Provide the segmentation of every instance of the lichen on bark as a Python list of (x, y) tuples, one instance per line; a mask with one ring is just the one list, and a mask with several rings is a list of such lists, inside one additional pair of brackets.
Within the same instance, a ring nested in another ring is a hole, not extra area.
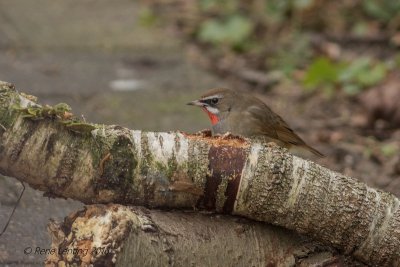
[(337, 247), (365, 262), (379, 266), (400, 266), (400, 215), (399, 200), (391, 194), (370, 188), (357, 180), (329, 170), (312, 162), (291, 155), (284, 149), (253, 140), (184, 134), (179, 132), (161, 133), (134, 131), (118, 126), (97, 125), (88, 133), (72, 131), (61, 122), (66, 119), (61, 116), (42, 116), (38, 119), (24, 118), (21, 108), (37, 104), (25, 96), (15, 91), (11, 85), (1, 83), (0, 114), (5, 115), (0, 118), (0, 173), (11, 176), (28, 183), (35, 188), (45, 191), (47, 195), (71, 198), (87, 203), (120, 203), (164, 208), (207, 209), (244, 216), (251, 219), (276, 224), (311, 236), (327, 244)]
[(399, 227), (400, 217), (399, 200), (393, 195), (379, 190), (373, 189), (353, 178), (337, 173), (311, 162), (286, 153), (282, 153), (281, 149), (267, 149), (256, 144), (252, 148), (243, 172), (240, 190), (234, 212), (236, 214), (265, 221), (307, 234), (319, 240), (325, 240), (335, 247), (340, 247), (346, 253), (353, 255), (367, 263), (378, 266), (398, 266), (400, 262), (400, 232), (394, 229)]

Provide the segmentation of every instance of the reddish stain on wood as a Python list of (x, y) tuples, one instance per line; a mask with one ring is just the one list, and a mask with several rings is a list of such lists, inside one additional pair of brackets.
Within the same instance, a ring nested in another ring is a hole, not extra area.
[(228, 179), (225, 195), (226, 199), (222, 209), (223, 213), (231, 213), (233, 209), (239, 187), (241, 176), (247, 153), (243, 147), (221, 146), (212, 146), (209, 151), (208, 158), (209, 156), (209, 174), (207, 178), (203, 197), (200, 199), (199, 206), (202, 206), (207, 209), (212, 210), (216, 210), (216, 205), (218, 189), (223, 179)]

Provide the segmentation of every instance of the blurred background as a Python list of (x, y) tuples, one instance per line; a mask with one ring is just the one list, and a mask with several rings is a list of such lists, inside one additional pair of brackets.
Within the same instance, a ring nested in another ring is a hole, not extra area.
[[(388, 0), (236, 0), (227, 1), (207, 0), (123, 0), (113, 1), (99, 0), (71, 1), (51, 0), (0, 0), (0, 80), (14, 83), (19, 90), (39, 97), (39, 103), (52, 105), (61, 102), (71, 105), (75, 114), (95, 123), (116, 124), (135, 129), (154, 131), (179, 130), (193, 132), (209, 127), (208, 119), (201, 111), (184, 104), (198, 97), (206, 89), (219, 86), (245, 90), (260, 97), (288, 122), (308, 143), (324, 153), (326, 157), (316, 161), (329, 168), (358, 178), (371, 186), (389, 191), (400, 197), (400, 53), (400, 2)], [(50, 241), (45, 230), (49, 217), (59, 220), (82, 205), (74, 201), (44, 198), (41, 193), (28, 189), (7, 231), (0, 239), (0, 263), (12, 266), (40, 265), (45, 256), (24, 255), (24, 247), (49, 248)], [(5, 224), (21, 188), (13, 178), (0, 178), (0, 226)]]

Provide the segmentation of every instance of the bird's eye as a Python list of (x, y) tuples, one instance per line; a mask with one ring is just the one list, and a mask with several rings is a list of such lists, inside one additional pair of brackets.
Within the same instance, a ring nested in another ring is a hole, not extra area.
[(211, 101), (212, 104), (217, 104), (219, 100), (218, 98), (212, 98)]

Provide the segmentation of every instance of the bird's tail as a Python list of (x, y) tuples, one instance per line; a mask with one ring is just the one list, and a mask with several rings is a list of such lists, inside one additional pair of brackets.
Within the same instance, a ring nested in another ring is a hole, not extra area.
[(319, 157), (324, 157), (324, 155), (322, 153), (317, 150), (306, 144), (305, 143), (302, 147), (309, 151), (315, 155)]

